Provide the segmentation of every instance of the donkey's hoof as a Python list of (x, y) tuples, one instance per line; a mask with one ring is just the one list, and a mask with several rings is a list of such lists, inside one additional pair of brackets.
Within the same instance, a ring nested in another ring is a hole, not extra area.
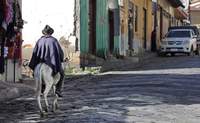
[(40, 116), (43, 118), (48, 116), (48, 113), (47, 113), (43, 111), (44, 112), (40, 112)]
[(45, 108), (45, 112), (49, 112), (49, 108)]
[(59, 107), (57, 103), (56, 103), (54, 107), (54, 108), (56, 111)]
[(52, 110), (53, 114), (54, 113), (59, 109), (57, 107), (53, 107)]
[(56, 110), (54, 109), (51, 111), (54, 113), (56, 113)]

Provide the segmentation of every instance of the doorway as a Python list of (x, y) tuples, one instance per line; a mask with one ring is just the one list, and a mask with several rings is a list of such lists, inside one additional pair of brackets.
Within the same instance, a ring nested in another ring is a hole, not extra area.
[(115, 33), (114, 26), (114, 12), (111, 10), (109, 10), (109, 50), (111, 54), (113, 53), (114, 49), (114, 31)]
[(160, 9), (160, 39), (162, 39), (163, 35), (163, 11), (161, 7)]
[(89, 52), (92, 54), (96, 54), (96, 0), (89, 0)]
[(134, 32), (134, 11), (135, 13), (134, 8), (134, 4), (133, 3), (129, 1), (129, 6), (128, 21), (128, 40), (129, 50), (133, 50), (133, 46)]
[(143, 28), (143, 48), (146, 49), (147, 47), (147, 11), (144, 7), (143, 10), (143, 25), (144, 23)]

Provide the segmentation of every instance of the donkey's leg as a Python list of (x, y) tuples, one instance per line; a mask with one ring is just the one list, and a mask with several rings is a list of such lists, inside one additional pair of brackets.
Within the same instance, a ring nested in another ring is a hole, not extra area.
[(35, 84), (36, 88), (36, 97), (38, 105), (40, 112), (40, 114), (43, 118), (44, 114), (43, 109), (41, 103), (41, 96), (40, 98), (41, 93), (42, 79), (42, 75), (41, 68), (40, 70), (41, 65), (37, 65), (34, 71), (34, 76), (35, 82), (36, 86)]
[(41, 103), (41, 96), (40, 98), (41, 92), (41, 85), (42, 87), (40, 79), (41, 78), (37, 79), (39, 78), (35, 78), (36, 90), (36, 97), (39, 108), (41, 115), (43, 114), (43, 111)]
[(50, 90), (52, 86), (52, 84), (49, 80), (50, 83), (47, 84), (46, 82), (46, 87), (44, 93), (44, 97), (46, 109), (45, 109), (47, 113), (49, 110), (49, 106), (47, 97)]
[(55, 112), (58, 108), (58, 95), (54, 92), (56, 92), (56, 87), (57, 86), (53, 85), (53, 92), (54, 96), (53, 107), (53, 112)]
[(47, 115), (43, 110), (41, 103), (41, 93), (38, 93), (37, 96), (37, 101), (39, 106), (40, 112), (40, 116), (43, 117), (46, 115)]
[(37, 101), (40, 111), (41, 114), (43, 114), (43, 111), (41, 103), (41, 99), (40, 94), (41, 96), (41, 91), (39, 90), (37, 90), (37, 94), (36, 95)]

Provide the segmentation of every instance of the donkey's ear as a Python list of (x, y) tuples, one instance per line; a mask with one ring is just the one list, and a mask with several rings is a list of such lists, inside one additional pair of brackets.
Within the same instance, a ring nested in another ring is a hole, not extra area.
[(69, 59), (66, 57), (64, 60), (64, 62), (69, 62)]

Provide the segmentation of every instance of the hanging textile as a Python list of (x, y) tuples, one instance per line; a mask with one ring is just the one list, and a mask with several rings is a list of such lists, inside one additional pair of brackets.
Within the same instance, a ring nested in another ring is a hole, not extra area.
[(4, 12), (3, 5), (3, 1), (0, 1), (0, 24), (1, 26), (4, 18)]
[(0, 74), (4, 73), (4, 60), (5, 62), (4, 57), (4, 43), (5, 39), (4, 41), (5, 34), (4, 36), (4, 31), (0, 26)]
[(12, 59), (21, 59), (21, 48), (22, 42), (20, 30), (21, 29), (23, 28), (23, 23), (21, 11), (20, 6), (18, 2), (18, 0), (0, 0), (0, 73), (3, 73), (4, 71), (4, 47), (7, 46), (8, 48), (8, 53), (7, 58)]
[(5, 12), (6, 4), (6, 0), (0, 0), (0, 25), (2, 28), (2, 24), (4, 20), (5, 16)]
[(18, 60), (19, 60), (19, 64), (21, 65), (22, 61), (22, 44), (23, 42), (21, 38), (22, 38), (21, 35), (22, 35), (21, 32), (18, 32), (16, 35), (14, 47), (14, 58)]
[(5, 17), (5, 21), (8, 26), (12, 21), (13, 23), (13, 7), (14, 1), (12, 0), (6, 0), (6, 4)]
[(15, 36), (14, 25), (14, 8), (13, 4), (14, 6), (14, 1), (12, 0), (6, 0), (6, 4), (5, 15), (5, 23), (7, 27), (6, 28), (6, 36), (8, 40), (6, 41), (11, 41), (11, 39)]
[(0, 0), (0, 74), (4, 73), (4, 45), (5, 39), (4, 41), (5, 38), (5, 34), (4, 36), (5, 31), (2, 27), (2, 24), (5, 18), (5, 14), (6, 0)]
[(13, 6), (14, 14), (14, 19), (15, 25), (18, 29), (22, 29), (23, 27), (23, 22), (21, 10), (18, 0), (14, 0), (14, 6), (13, 4), (14, 8)]
[[(19, 0), (6, 0), (9, 2), (7, 2), (6, 21), (7, 25), (8, 23), (7, 28), (6, 37), (12, 41), (11, 39), (15, 36), (16, 36), (16, 34), (18, 31), (18, 29), (22, 29), (23, 27), (23, 21), (20, 7), (18, 1)], [(17, 32), (16, 30), (17, 28)]]

